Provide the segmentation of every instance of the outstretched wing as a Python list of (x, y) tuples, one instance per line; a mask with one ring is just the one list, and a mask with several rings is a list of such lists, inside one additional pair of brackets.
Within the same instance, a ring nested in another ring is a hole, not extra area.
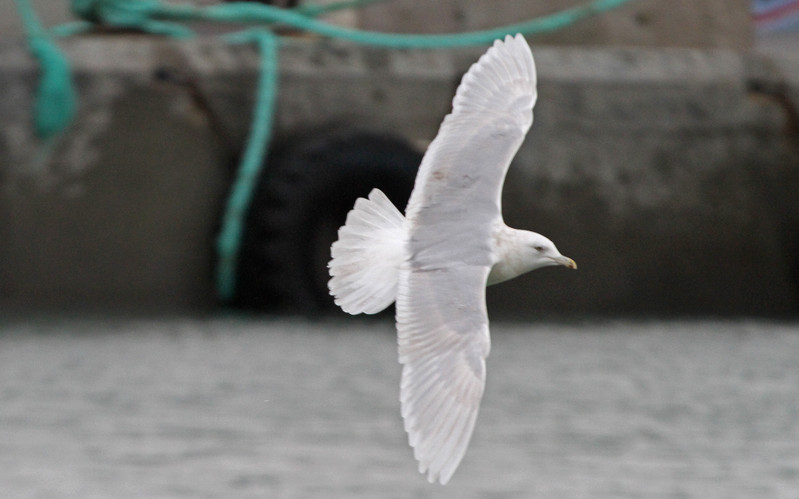
[(485, 383), (485, 360), (490, 348), (488, 322), (485, 305), (485, 289), (488, 267), (468, 267), (438, 270), (434, 272), (415, 272), (410, 269), (401, 269), (396, 309), (398, 330), (399, 360), (403, 365), (400, 395), (402, 416), (421, 473), (427, 473), (429, 482), (439, 481), (443, 484), (447, 483), (464, 455), (473, 431)]
[(537, 98), (535, 65), (529, 46), (520, 34), (495, 43), (464, 76), (453, 101), (453, 112), (445, 117), (437, 135), (430, 145), (422, 161), (406, 211), (416, 238), (425, 239), (426, 246), (437, 246), (429, 242), (449, 241), (450, 249), (479, 240), (485, 245), (492, 225), (501, 218), (501, 192), (507, 170), (532, 123), (532, 109)]
[(427, 472), (429, 481), (448, 482), (463, 457), (474, 427), (485, 382), (485, 361), (490, 345), (485, 299), (486, 278), (495, 260), (491, 244), (492, 233), (501, 218), (500, 196), (506, 171), (532, 122), (532, 108), (536, 99), (536, 77), (532, 54), (524, 39), (519, 35), (495, 43), (465, 75), (453, 101), (453, 112), (447, 116), (424, 158), (406, 212), (409, 235), (409, 258), (400, 271), (396, 309), (400, 361), (403, 365), (401, 392), (402, 415), (421, 472)]

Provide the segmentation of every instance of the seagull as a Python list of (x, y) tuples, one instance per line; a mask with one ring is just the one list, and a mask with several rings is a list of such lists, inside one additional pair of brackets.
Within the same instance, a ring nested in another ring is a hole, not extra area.
[(558, 264), (576, 270), (575, 261), (561, 254), (551, 240), (537, 233), (507, 227), (501, 213), (501, 193), (506, 172), (533, 121), (532, 110), (537, 97), (535, 64), (532, 53), (525, 39), (519, 34), (498, 41), (466, 72), (454, 96), (452, 112), (446, 116), (422, 160), (404, 216), (380, 190), (374, 188), (366, 198), (357, 199), (331, 248), (329, 289), (337, 305), (350, 314), (375, 314), (395, 303), (399, 358), (402, 368), (400, 392), (401, 414), (420, 470), (432, 482), (447, 483), (462, 460), (471, 439), (485, 385), (485, 361), (490, 349), (489, 324), (485, 299), (485, 286), (505, 281), (535, 269)]

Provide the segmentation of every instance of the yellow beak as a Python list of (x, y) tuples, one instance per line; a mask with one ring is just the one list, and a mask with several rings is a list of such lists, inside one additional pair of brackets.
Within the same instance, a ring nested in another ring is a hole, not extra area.
[(577, 265), (575, 261), (570, 258), (563, 256), (552, 258), (559, 264), (572, 269), (577, 269)]

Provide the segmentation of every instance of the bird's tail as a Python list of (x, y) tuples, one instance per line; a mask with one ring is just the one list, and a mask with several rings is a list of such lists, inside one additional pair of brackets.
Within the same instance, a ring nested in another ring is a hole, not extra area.
[(331, 260), (328, 265), (331, 278), (328, 285), (337, 305), (350, 314), (375, 314), (385, 309), (396, 299), (399, 268), (405, 256), (405, 240), (404, 217), (380, 189), (373, 189), (367, 199), (359, 198), (346, 218), (346, 223), (338, 230), (338, 239), (331, 247)]

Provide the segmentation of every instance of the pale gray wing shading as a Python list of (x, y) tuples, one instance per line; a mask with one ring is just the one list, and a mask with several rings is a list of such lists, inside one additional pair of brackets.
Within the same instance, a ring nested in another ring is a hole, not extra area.
[(412, 229), (411, 237), (420, 241), (415, 250), (423, 253), (418, 257), (428, 262), (444, 262), (463, 258), (472, 263), (487, 264), (489, 236), (494, 224), (501, 219), (501, 192), (507, 170), (532, 122), (532, 109), (536, 99), (536, 75), (533, 57), (525, 40), (519, 35), (495, 43), (464, 76), (453, 101), (453, 112), (445, 118), (436, 137), (424, 156), (406, 212)]
[(496, 43), (465, 75), (453, 103), (453, 113), (447, 116), (424, 158), (406, 211), (408, 232), (408, 259), (400, 271), (396, 307), (400, 361), (403, 365), (401, 393), (402, 414), (421, 472), (427, 472), (429, 481), (447, 482), (463, 457), (474, 427), (485, 382), (485, 362), (490, 346), (485, 299), (486, 278), (495, 260), (491, 243), (492, 231), (501, 220), (500, 195), (505, 174), (532, 121), (532, 108), (536, 97), (534, 64), (529, 48), (523, 38), (517, 35)]
[(488, 321), (485, 306), (485, 283), (489, 269), (480, 265), (426, 272), (400, 271), (397, 301), (397, 317), (400, 361), (403, 365), (400, 395), (402, 416), (421, 473), (427, 473), (429, 482), (439, 481), (443, 484), (448, 482), (464, 455), (472, 434), (485, 384), (485, 360), (490, 348)]

